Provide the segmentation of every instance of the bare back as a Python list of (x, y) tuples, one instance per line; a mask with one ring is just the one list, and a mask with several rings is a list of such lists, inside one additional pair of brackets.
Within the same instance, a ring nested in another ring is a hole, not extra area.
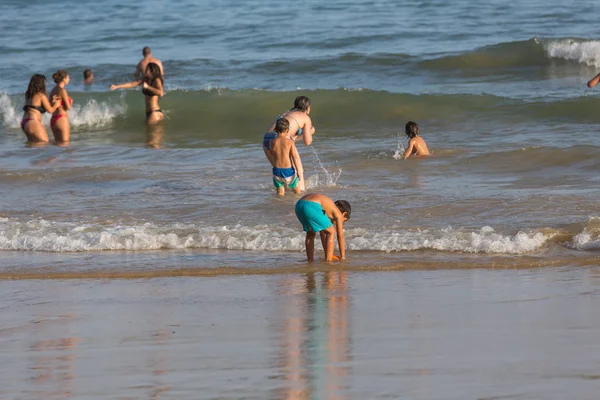
[(320, 204), (327, 216), (329, 218), (335, 221), (339, 220), (343, 221), (341, 217), (341, 213), (338, 208), (333, 201), (327, 196), (317, 193), (309, 193), (302, 197), (302, 200), (306, 200)]
[(292, 167), (292, 157), (293, 149), (295, 149), (294, 141), (287, 136), (280, 135), (271, 141), (270, 147), (270, 151), (272, 156), (273, 162), (273, 167), (278, 168), (288, 168)]
[(136, 77), (143, 76), (144, 71), (145, 71), (147, 66), (149, 63), (153, 63), (157, 64), (160, 70), (162, 76), (164, 77), (164, 71), (162, 63), (160, 60), (153, 57), (145, 57), (138, 63), (135, 74)]
[[(302, 129), (302, 136), (305, 144), (310, 145), (312, 142), (312, 136), (315, 130), (312, 124), (312, 120), (308, 114), (304, 112), (299, 110), (293, 109), (280, 115), (287, 119), (289, 123), (289, 130), (288, 134), (291, 138), (295, 138), (300, 129)], [(276, 120), (271, 125), (268, 130), (270, 132), (274, 131)]]
[[(26, 98), (25, 105), (28, 106), (40, 107), (41, 106), (45, 108), (48, 103), (48, 99), (45, 93), (35, 93), (32, 98)], [(41, 121), (41, 115), (42, 115), (40, 111), (33, 109), (29, 108), (26, 110), (24, 110), (24, 117), (34, 118), (37, 120)]]
[(405, 159), (411, 156), (427, 156), (431, 155), (424, 140), (419, 136), (410, 139), (409, 142), (408, 148), (405, 153), (403, 158)]
[(414, 141), (414, 150), (413, 154), (420, 156), (430, 155), (430, 153), (427, 146), (425, 142), (421, 137), (418, 136), (413, 139)]

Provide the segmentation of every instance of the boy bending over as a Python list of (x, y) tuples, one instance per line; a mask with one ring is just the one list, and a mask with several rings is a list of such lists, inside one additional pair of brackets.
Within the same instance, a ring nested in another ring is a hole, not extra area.
[[(314, 242), (317, 231), (319, 232), (324, 250), (326, 261), (331, 261), (335, 259), (345, 259), (345, 244), (343, 227), (343, 223), (350, 219), (351, 211), (351, 206), (346, 200), (339, 200), (334, 202), (328, 197), (322, 194), (312, 193), (304, 196), (296, 203), (295, 210), (296, 215), (301, 223), (306, 234), (305, 244), (307, 257), (309, 262), (314, 262)], [(340, 257), (334, 256), (334, 233), (337, 232), (338, 244), (340, 253)]]

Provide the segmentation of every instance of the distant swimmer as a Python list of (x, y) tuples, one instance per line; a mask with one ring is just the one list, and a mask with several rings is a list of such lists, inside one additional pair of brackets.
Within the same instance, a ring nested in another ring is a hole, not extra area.
[(48, 142), (48, 135), (42, 121), (42, 114), (46, 112), (53, 113), (61, 104), (61, 99), (57, 96), (53, 97), (51, 105), (46, 94), (46, 79), (44, 75), (38, 74), (34, 74), (31, 78), (25, 96), (25, 104), (23, 108), (24, 113), (21, 123), (21, 128), (26, 135), (29, 142)]
[[(334, 201), (325, 195), (316, 193), (304, 195), (296, 204), (295, 212), (298, 219), (301, 223), (306, 234), (305, 242), (307, 258), (309, 262), (314, 262), (314, 242), (317, 232), (319, 232), (324, 250), (326, 261), (331, 261), (339, 259), (345, 260), (345, 243), (343, 227), (343, 223), (351, 218), (351, 206), (347, 201), (343, 200)], [(340, 257), (334, 256), (334, 233), (337, 233), (338, 244), (340, 253)]]
[(56, 96), (60, 98), (60, 107), (55, 110), (50, 122), (51, 129), (54, 135), (57, 144), (68, 144), (70, 141), (70, 125), (68, 115), (68, 111), (71, 109), (73, 101), (69, 96), (65, 87), (70, 83), (70, 76), (68, 72), (64, 70), (59, 70), (52, 75), (52, 77), (56, 85), (49, 94), (52, 96)]
[(116, 85), (114, 84), (110, 86), (110, 90), (112, 90), (142, 86), (142, 92), (145, 96), (146, 114), (146, 124), (151, 125), (156, 124), (164, 118), (164, 112), (159, 108), (158, 99), (164, 95), (163, 85), (164, 83), (159, 66), (154, 63), (150, 63), (146, 66), (144, 78), (131, 82)]
[[(263, 137), (262, 145), (265, 155), (273, 167), (274, 163), (269, 150), (269, 145), (270, 141), (278, 137), (278, 133), (274, 131), (277, 119), (286, 118), (290, 124), (288, 136), (294, 141), (301, 137), (306, 145), (311, 145), (315, 132), (315, 128), (309, 115), (311, 111), (311, 102), (309, 98), (305, 96), (297, 96), (294, 102), (294, 107), (278, 116), (276, 120), (271, 125)], [(304, 177), (299, 178), (300, 189), (304, 191)]]
[(135, 79), (139, 79), (143, 77), (147, 66), (150, 62), (156, 64), (160, 69), (160, 74), (164, 81), (164, 71), (162, 62), (158, 59), (152, 56), (152, 52), (150, 48), (146, 46), (142, 49), (143, 58), (137, 65), (136, 70), (134, 74)]
[(273, 183), (276, 189), (278, 196), (284, 196), (286, 185), (296, 193), (301, 193), (298, 183), (303, 175), (303, 169), (299, 155), (294, 142), (289, 135), (289, 121), (285, 118), (281, 118), (276, 121), (275, 130), (279, 136), (270, 141), (269, 149), (271, 157), (273, 161)]
[(86, 85), (90, 85), (93, 83), (94, 77), (93, 71), (90, 69), (85, 69), (83, 72), (83, 84)]
[(409, 139), (408, 147), (403, 156), (403, 159), (407, 159), (411, 156), (427, 156), (431, 155), (424, 140), (419, 136), (420, 132), (419, 127), (417, 123), (409, 120), (405, 127), (405, 132)]

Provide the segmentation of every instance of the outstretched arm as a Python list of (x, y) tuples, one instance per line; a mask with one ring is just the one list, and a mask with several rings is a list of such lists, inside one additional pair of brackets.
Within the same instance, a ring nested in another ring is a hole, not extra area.
[(589, 81), (588, 80), (587, 86), (590, 88), (592, 88), (597, 85), (600, 81), (600, 73), (595, 76)]
[(110, 90), (120, 89), (127, 88), (132, 88), (138, 86), (144, 82), (141, 80), (137, 80), (139, 81), (135, 81), (116, 85), (114, 84), (110, 86)]

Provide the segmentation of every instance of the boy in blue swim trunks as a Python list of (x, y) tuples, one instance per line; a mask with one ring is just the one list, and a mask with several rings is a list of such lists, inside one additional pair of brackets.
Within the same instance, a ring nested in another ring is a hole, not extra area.
[(289, 131), (289, 121), (285, 118), (281, 118), (276, 121), (275, 127), (275, 131), (279, 135), (269, 143), (269, 151), (272, 161), (273, 183), (277, 191), (277, 196), (284, 196), (286, 185), (296, 193), (301, 193), (301, 187), (298, 182), (302, 179), (303, 169), (299, 155), (294, 142), (288, 135)]
[[(295, 209), (296, 215), (301, 223), (306, 234), (305, 244), (307, 257), (309, 262), (314, 262), (314, 242), (317, 232), (319, 232), (324, 250), (325, 254), (325, 260), (330, 261), (340, 259), (345, 260), (345, 243), (343, 227), (343, 223), (350, 219), (351, 211), (351, 206), (347, 201), (343, 200), (334, 201), (325, 195), (315, 193), (304, 195), (296, 204)], [(338, 243), (340, 253), (340, 257), (334, 256), (334, 233), (337, 233)]]

